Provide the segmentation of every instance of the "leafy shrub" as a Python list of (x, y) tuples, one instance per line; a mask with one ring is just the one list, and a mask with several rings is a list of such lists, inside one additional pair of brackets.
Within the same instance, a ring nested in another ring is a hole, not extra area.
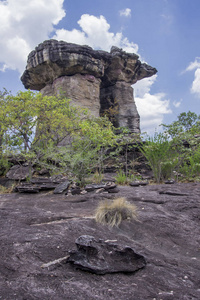
[(170, 142), (168, 140), (166, 135), (161, 133), (156, 133), (153, 138), (149, 137), (145, 143), (140, 148), (141, 151), (146, 158), (153, 172), (154, 177), (157, 183), (159, 183), (162, 177), (166, 176), (171, 173), (174, 166), (173, 165), (173, 153)]
[(111, 227), (115, 226), (119, 226), (122, 221), (122, 220), (131, 219), (136, 219), (137, 217), (136, 211), (136, 207), (135, 205), (128, 202), (125, 198), (121, 197), (113, 200), (111, 203), (105, 202), (100, 203), (96, 211), (95, 217), (96, 221), (97, 222), (105, 225), (109, 225)]

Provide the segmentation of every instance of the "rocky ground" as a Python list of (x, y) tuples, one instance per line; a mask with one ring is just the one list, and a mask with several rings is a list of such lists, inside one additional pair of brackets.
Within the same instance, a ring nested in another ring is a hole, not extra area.
[[(151, 185), (139, 187), (122, 186), (118, 194), (110, 194), (106, 193), (98, 194), (94, 192), (76, 196), (56, 195), (46, 192), (35, 194), (0, 194), (0, 300), (15, 300), (50, 299), (59, 300), (68, 299), (73, 300), (94, 299), (143, 300), (147, 299), (156, 300), (185, 300), (200, 299), (200, 229), (199, 225), (200, 207), (200, 183), (189, 183), (187, 184), (161, 185)], [(145, 257), (147, 263), (145, 267), (133, 273), (115, 273), (103, 275), (98, 275), (77, 269), (72, 265), (64, 260), (48, 264), (48, 263), (67, 256), (69, 251), (76, 249), (75, 240), (82, 235), (89, 235), (102, 240), (115, 240), (120, 245), (130, 246)], [(95, 209), (101, 200), (108, 199), (108, 201), (119, 196), (123, 196), (136, 205), (138, 210), (138, 220), (130, 221), (123, 221), (119, 228), (112, 228), (96, 223), (93, 217)]]

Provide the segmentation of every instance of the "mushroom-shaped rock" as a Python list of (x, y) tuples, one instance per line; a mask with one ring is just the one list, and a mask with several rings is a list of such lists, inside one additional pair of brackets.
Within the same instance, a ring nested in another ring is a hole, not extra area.
[(115, 112), (112, 118), (114, 125), (118, 127), (125, 126), (129, 128), (132, 132), (140, 132), (139, 117), (133, 96), (133, 90), (131, 85), (143, 78), (156, 74), (157, 70), (148, 65), (141, 63), (138, 56), (132, 53), (128, 53), (116, 47), (112, 47), (110, 52), (95, 50), (88, 46), (82, 46), (61, 41), (53, 40), (48, 40), (40, 44), (29, 54), (26, 69), (21, 78), (25, 87), (34, 90), (39, 90), (45, 95), (50, 95), (58, 93), (61, 89), (65, 93), (66, 97), (70, 98), (73, 104), (81, 106), (90, 109), (94, 116), (98, 116), (106, 113)]

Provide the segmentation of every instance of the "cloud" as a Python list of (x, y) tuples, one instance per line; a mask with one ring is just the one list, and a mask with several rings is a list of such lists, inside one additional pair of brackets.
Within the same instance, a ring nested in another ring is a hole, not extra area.
[(179, 108), (182, 102), (182, 98), (180, 101), (173, 101), (173, 104), (175, 108)]
[(185, 71), (194, 71), (195, 69), (194, 78), (194, 79), (192, 83), (191, 90), (190, 88), (191, 93), (195, 94), (199, 99), (200, 97), (200, 57), (196, 57), (194, 62), (191, 62), (188, 67), (187, 67)]
[(142, 97), (146, 94), (150, 92), (151, 86), (153, 85), (157, 78), (157, 74), (151, 77), (145, 78), (139, 81), (135, 84), (133, 86), (136, 98), (137, 97)]
[(187, 68), (186, 67), (186, 71), (190, 71), (194, 70), (198, 68), (200, 68), (200, 57), (196, 57), (194, 62), (191, 62)]
[(170, 100), (166, 98), (166, 94), (162, 93), (151, 94), (150, 91), (151, 87), (154, 83), (156, 81), (157, 75), (151, 76), (153, 77), (143, 79), (139, 81), (134, 85), (133, 86), (135, 94), (135, 100), (138, 111), (140, 115), (141, 131), (146, 133), (151, 134), (155, 132), (155, 128), (158, 128), (161, 123), (163, 122), (164, 116), (164, 115), (172, 113), (172, 112), (170, 108)]
[(83, 14), (78, 22), (81, 29), (80, 30), (74, 29), (71, 31), (63, 29), (56, 30), (55, 34), (52, 38), (59, 40), (63, 40), (69, 42), (80, 44), (85, 44), (90, 46), (96, 49), (100, 49), (110, 51), (110, 49), (113, 45), (122, 48), (126, 51), (136, 53), (138, 52), (138, 45), (134, 43), (129, 41), (126, 37), (123, 36), (121, 32), (114, 33), (110, 31), (110, 26), (106, 19), (102, 15), (98, 17), (87, 14)]
[(195, 72), (194, 79), (192, 84), (191, 91), (193, 94), (196, 94), (196, 96), (200, 97), (200, 68), (198, 68)]
[(32, 49), (39, 43), (48, 38), (49, 34), (58, 23), (65, 15), (63, 8), (63, 4), (64, 0), (16, 0), (8, 0), (6, 1), (0, 1), (0, 50), (1, 48), (0, 55), (1, 70), (4, 71), (9, 68), (10, 69), (17, 70), (21, 72), (24, 70), (26, 64), (27, 56)]
[(120, 12), (120, 16), (129, 17), (131, 16), (131, 9), (129, 8), (125, 8), (127, 9), (120, 10), (119, 14)]

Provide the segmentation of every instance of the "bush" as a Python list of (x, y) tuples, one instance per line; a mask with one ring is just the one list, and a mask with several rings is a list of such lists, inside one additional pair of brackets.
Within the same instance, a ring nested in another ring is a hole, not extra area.
[(125, 198), (122, 197), (114, 199), (111, 203), (106, 202), (102, 202), (97, 208), (95, 216), (96, 222), (106, 225), (108, 225), (111, 227), (115, 226), (119, 226), (122, 221), (123, 220), (132, 219), (136, 219), (137, 217), (136, 211), (136, 207), (135, 205), (128, 202)]

